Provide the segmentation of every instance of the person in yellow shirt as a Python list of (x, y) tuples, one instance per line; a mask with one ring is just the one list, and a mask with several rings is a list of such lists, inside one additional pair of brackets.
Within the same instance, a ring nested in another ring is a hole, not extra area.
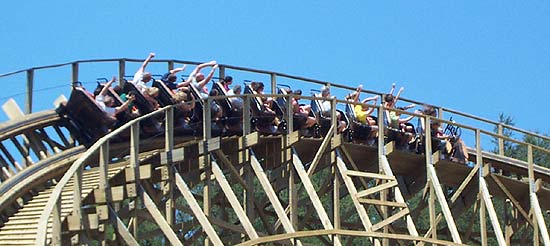
[[(378, 129), (377, 122), (375, 118), (370, 116), (370, 115), (374, 110), (377, 101), (380, 96), (375, 96), (367, 98), (359, 102), (360, 94), (362, 90), (362, 85), (360, 85), (355, 92), (345, 98), (353, 103), (357, 103), (353, 108), (354, 113), (356, 121), (367, 126), (370, 131), (368, 138), (376, 137)], [(370, 101), (374, 101), (374, 105), (373, 103), (371, 108), (366, 103)]]

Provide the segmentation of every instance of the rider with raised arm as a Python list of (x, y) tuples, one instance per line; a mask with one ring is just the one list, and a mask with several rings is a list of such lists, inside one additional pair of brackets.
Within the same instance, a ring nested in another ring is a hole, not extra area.
[(130, 83), (134, 84), (138, 90), (143, 93), (147, 87), (146, 83), (152, 80), (152, 76), (150, 72), (146, 72), (145, 70), (150, 61), (155, 57), (155, 53), (150, 53), (143, 63), (142, 63), (140, 67), (136, 72), (132, 80)]
[(177, 79), (177, 75), (176, 74), (185, 70), (187, 65), (183, 65), (182, 67), (175, 68), (170, 70), (168, 73), (164, 74), (161, 80), (169, 89), (174, 90), (178, 90), (176, 89), (181, 88), (184, 90), (186, 90), (182, 88), (185, 88), (185, 85), (181, 85), (184, 83), (178, 84), (176, 83)]
[(132, 103), (134, 99), (134, 95), (128, 95), (127, 98), (128, 100), (124, 102), (121, 106), (116, 107), (115, 104), (114, 100), (111, 96), (107, 95), (108, 90), (113, 82), (116, 81), (116, 77), (113, 77), (112, 79), (105, 84), (100, 92), (96, 97), (95, 99), (101, 108), (105, 111), (108, 116), (116, 119), (116, 115), (123, 111), (127, 109), (129, 104)]
[[(190, 84), (196, 88), (200, 93), (203, 98), (208, 96), (208, 91), (206, 87), (205, 86), (212, 78), (215, 71), (218, 67), (218, 64), (214, 61), (209, 61), (211, 62), (201, 64), (199, 65), (192, 71), (187, 80), (179, 85), (177, 86), (186, 86)], [(206, 77), (201, 73), (199, 72), (204, 68), (209, 66), (213, 68), (211, 70), (209, 73)]]
[[(360, 102), (362, 104), (358, 104), (354, 105), (354, 110), (356, 119), (361, 123), (371, 125), (371, 126), (375, 125), (375, 120), (369, 115), (374, 111), (374, 107), (369, 107), (365, 105), (363, 105), (370, 101), (374, 101), (374, 105), (376, 105), (376, 103), (379, 97), (377, 94), (376, 96), (370, 97), (365, 99)], [(359, 103), (360, 94), (362, 90), (362, 85), (360, 85), (356, 90), (356, 91), (352, 96), (352, 101), (356, 103)]]

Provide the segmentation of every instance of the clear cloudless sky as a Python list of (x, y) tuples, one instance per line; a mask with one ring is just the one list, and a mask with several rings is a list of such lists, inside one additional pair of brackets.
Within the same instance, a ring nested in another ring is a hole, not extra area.
[[(103, 58), (145, 58), (149, 52), (156, 52), (157, 58), (199, 61), (216, 60), (220, 63), (268, 70), (355, 86), (362, 83), (366, 89), (387, 92), (392, 83), (405, 87), (404, 97), (443, 106), (496, 121), (500, 112), (513, 116), (517, 126), (529, 130), (550, 133), (550, 116), (548, 112), (550, 93), (550, 1), (470, 1), (291, 1), (287, 0), (269, 1), (128, 1), (45, 1), (4, 1), (0, 18), (0, 73), (33, 67), (84, 59)], [(3, 88), (21, 88), (14, 92), (0, 91), (0, 98), (24, 91), (24, 79), (16, 87), (12, 81), (0, 80)]]

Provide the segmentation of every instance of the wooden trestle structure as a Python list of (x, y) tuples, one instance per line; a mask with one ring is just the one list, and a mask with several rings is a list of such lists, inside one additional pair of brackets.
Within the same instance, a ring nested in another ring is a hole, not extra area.
[[(394, 141), (387, 141), (383, 120), (379, 121), (378, 139), (371, 144), (349, 142), (336, 132), (337, 122), (333, 119), (327, 133), (319, 137), (306, 137), (293, 127), (292, 115), (284, 115), (288, 128), (285, 134), (263, 135), (251, 128), (250, 102), (255, 95), (242, 95), (244, 102), (242, 133), (232, 136), (212, 136), (210, 117), (204, 117), (202, 137), (175, 133), (173, 124), (174, 106), (168, 106), (129, 122), (86, 147), (72, 137), (80, 131), (71, 127), (54, 110), (32, 113), (33, 74), (44, 67), (18, 71), (13, 74), (27, 72), (28, 85), (26, 115), (13, 102), (3, 105), (12, 120), (0, 124), (1, 175), (0, 194), (0, 245), (68, 245), (73, 244), (138, 245), (148, 239), (157, 238), (169, 245), (489, 245), (549, 245), (550, 175), (549, 163), (533, 163), (533, 152), (549, 154), (548, 150), (504, 136), (503, 130), (515, 131), (550, 141), (547, 137), (439, 107), (439, 119), (416, 114), (428, 127), (432, 120), (452, 124), (474, 133), (475, 145), (468, 149), (473, 166), (456, 163), (443, 158), (439, 151), (432, 151), (431, 137), (427, 136), (424, 146), (426, 155), (398, 149)], [(350, 87), (277, 73), (222, 65), (219, 76), (224, 77), (227, 69), (270, 75), (272, 91), (276, 91), (278, 77), (350, 90)], [(164, 119), (164, 133), (146, 138), (140, 136), (140, 121), (159, 116)], [(497, 134), (491, 131), (443, 120), (443, 113), (457, 115), (490, 124), (498, 129)], [(51, 66), (71, 66), (73, 81), (78, 81), (79, 64), (94, 62), (117, 62), (121, 78), (130, 59), (113, 59), (96, 61), (81, 61)], [(525, 145), (528, 150), (527, 162), (504, 156), (504, 142)], [(498, 140), (499, 153), (486, 152), (482, 147), (482, 135)], [(171, 68), (176, 64), (198, 64), (184, 61), (160, 60)], [(210, 115), (210, 104), (215, 98), (204, 99), (204, 115)], [(337, 107), (349, 102), (332, 99), (333, 116)], [(383, 106), (377, 106), (379, 119), (383, 119)], [(4, 147), (9, 141), (15, 148)]]

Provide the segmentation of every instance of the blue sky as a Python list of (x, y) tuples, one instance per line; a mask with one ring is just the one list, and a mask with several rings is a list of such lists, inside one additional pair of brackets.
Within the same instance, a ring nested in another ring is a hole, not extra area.
[[(550, 89), (550, 1), (386, 1), (379, 3), (368, 1), (284, 1), (8, 1), (3, 4), (3, 12), (0, 16), (0, 42), (1, 46), (0, 73), (36, 66), (67, 62), (81, 59), (126, 57), (143, 59), (151, 50), (157, 54), (157, 58), (202, 61), (216, 60), (221, 63), (269, 70), (355, 86), (359, 84), (370, 90), (387, 91), (392, 83), (405, 87), (404, 97), (443, 106), (494, 120), (502, 112), (513, 116), (518, 127), (550, 134), (550, 115), (546, 111)], [(24, 75), (19, 79), (0, 79), (6, 89), (0, 95), (0, 99), (24, 91)], [(45, 76), (39, 79), (43, 87), (66, 85), (66, 81), (51, 81)], [(100, 77), (110, 76), (115, 71), (96, 75)], [(43, 93), (55, 94), (52, 90)]]

